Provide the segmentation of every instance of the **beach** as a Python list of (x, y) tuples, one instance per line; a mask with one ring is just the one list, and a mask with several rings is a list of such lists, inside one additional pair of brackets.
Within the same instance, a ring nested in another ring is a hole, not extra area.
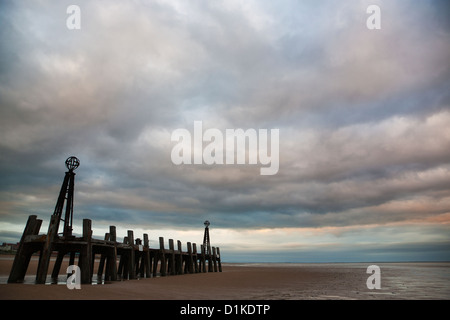
[(58, 284), (37, 285), (33, 283), (33, 272), (37, 266), (37, 259), (33, 257), (28, 270), (25, 283), (13, 284), (6, 284), (13, 260), (13, 256), (0, 256), (0, 300), (28, 299), (51, 300), (142, 300), (305, 300), (373, 300), (450, 299), (450, 262), (378, 263), (381, 271), (381, 289), (368, 289), (366, 283), (370, 274), (366, 273), (367, 267), (374, 263), (323, 263), (317, 264), (263, 263), (259, 264), (223, 263), (223, 272), (198, 273), (181, 275), (107, 282), (103, 284), (83, 284), (80, 289), (69, 290), (64, 282), (64, 275), (60, 277), (63, 281)]

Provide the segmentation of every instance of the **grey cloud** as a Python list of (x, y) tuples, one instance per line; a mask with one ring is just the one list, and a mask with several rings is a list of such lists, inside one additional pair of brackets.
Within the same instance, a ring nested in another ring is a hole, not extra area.
[[(137, 4), (107, 1), (81, 2), (83, 21), (81, 31), (71, 32), (65, 28), (65, 1), (55, 5), (44, 1), (32, 4), (3, 4), (1, 39), (9, 45), (1, 47), (0, 99), (2, 115), (0, 119), (0, 165), (3, 218), (17, 223), (33, 211), (44, 214), (51, 213), (64, 172), (63, 161), (70, 155), (77, 155), (82, 162), (76, 177), (76, 208), (79, 216), (113, 224), (129, 221), (161, 226), (193, 226), (206, 217), (227, 228), (246, 228), (304, 226), (339, 226), (399, 221), (448, 213), (449, 106), (448, 26), (442, 18), (433, 20), (440, 11), (428, 4), (380, 2), (384, 9), (383, 28), (378, 34), (365, 29), (365, 2), (354, 6), (337, 2), (262, 2), (247, 11), (222, 3), (196, 2), (189, 7), (175, 8), (175, 3), (144, 2)], [(278, 175), (268, 178), (259, 175), (257, 166), (174, 166), (170, 160), (170, 132), (180, 126), (191, 130), (193, 120), (204, 120), (205, 126), (221, 128), (280, 128), (280, 170)], [(424, 201), (429, 206), (412, 212), (387, 204), (405, 201)], [(40, 196), (39, 202), (21, 197), (27, 194)], [(433, 200), (441, 201), (441, 206), (431, 207)]]

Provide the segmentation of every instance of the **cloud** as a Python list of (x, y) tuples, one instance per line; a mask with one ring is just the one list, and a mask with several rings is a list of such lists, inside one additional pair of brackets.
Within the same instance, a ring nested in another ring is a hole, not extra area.
[[(0, 136), (0, 211), (4, 237), (10, 239), (12, 230), (19, 233), (28, 214), (38, 213), (45, 220), (53, 210), (64, 172), (63, 161), (72, 154), (80, 158), (81, 166), (76, 170), (75, 221), (88, 217), (102, 226), (113, 224), (137, 228), (196, 229), (206, 218), (227, 231), (234, 230), (241, 236), (248, 230), (283, 230), (287, 228), (317, 228), (325, 232), (317, 237), (328, 237), (329, 228), (368, 226), (375, 228), (391, 223), (432, 222), (443, 235), (448, 224), (449, 202), (450, 116), (448, 19), (442, 13), (449, 7), (445, 2), (375, 1), (382, 8), (382, 29), (376, 32), (365, 27), (367, 0), (356, 4), (326, 1), (320, 3), (289, 1), (228, 1), (157, 1), (79, 1), (82, 17), (80, 30), (68, 30), (65, 25), (67, 2), (3, 3), (1, 12), (0, 45)], [(259, 176), (259, 166), (175, 165), (170, 161), (172, 131), (178, 128), (192, 129), (194, 120), (202, 120), (205, 128), (280, 129), (280, 170), (276, 176)], [(404, 236), (402, 243), (412, 242), (413, 236)]]

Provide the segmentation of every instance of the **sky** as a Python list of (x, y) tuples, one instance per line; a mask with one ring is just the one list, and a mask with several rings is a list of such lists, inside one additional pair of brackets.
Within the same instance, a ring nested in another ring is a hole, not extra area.
[[(202, 243), (205, 219), (210, 221), (211, 245), (220, 247), (223, 262), (296, 262), (435, 261), (450, 260), (450, 40), (449, 3), (445, 1), (364, 1), (224, 0), (220, 1), (182, 0), (126, 1), (112, 0), (79, 1), (0, 1), (0, 242), (18, 242), (29, 214), (44, 220), (40, 231), (45, 234), (66, 169), (63, 162), (70, 156), (79, 157), (81, 165), (75, 172), (74, 233), (81, 233), (82, 218), (92, 219), (94, 237), (102, 238), (112, 224), (116, 226), (119, 239), (132, 229), (136, 238), (148, 232), (151, 247), (157, 247), (159, 237), (193, 243)], [(170, 139), (175, 129), (183, 128), (194, 133), (194, 121), (202, 121), (203, 129), (256, 129), (279, 129), (279, 171), (273, 175), (260, 175), (261, 164), (174, 164), (170, 155), (177, 142)], [(381, 30), (367, 28), (368, 6), (379, 5)], [(67, 20), (73, 21), (67, 9), (71, 4), (80, 6), (80, 29), (68, 29)]]

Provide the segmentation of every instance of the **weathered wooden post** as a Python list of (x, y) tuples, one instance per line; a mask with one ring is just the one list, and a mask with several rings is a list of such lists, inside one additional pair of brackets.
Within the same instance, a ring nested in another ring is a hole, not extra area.
[(154, 250), (151, 254), (151, 258), (153, 258), (153, 265), (152, 267), (153, 277), (156, 277), (157, 275), (157, 270), (158, 264), (160, 257), (159, 250)]
[[(101, 278), (103, 274), (104, 267), (107, 256), (108, 255), (104, 252), (102, 252), (101, 255), (97, 272), (97, 279), (98, 281), (102, 279)], [(109, 233), (105, 233), (105, 235), (104, 240), (107, 241), (110, 239), (110, 235)], [(107, 271), (105, 269), (105, 281), (106, 279), (106, 275)]]
[(217, 268), (216, 253), (216, 248), (214, 247), (212, 247), (212, 251), (213, 259), (212, 257), (213, 263), (214, 272), (217, 272)]
[(85, 243), (80, 251), (80, 256), (79, 261), (81, 272), (81, 284), (91, 284), (92, 280), (92, 269), (91, 271), (92, 263), (92, 247), (91, 243), (92, 237), (92, 223), (90, 219), (83, 219), (83, 240)]
[(169, 265), (168, 265), (170, 273), (169, 271), (170, 276), (171, 275), (176, 275), (175, 262), (175, 252), (174, 243), (173, 239), (169, 239), (169, 248), (170, 252), (169, 259)]
[(150, 250), (149, 243), (148, 234), (144, 233), (144, 248), (143, 257), (144, 267), (142, 271), (141, 269), (141, 274), (144, 274), (144, 270), (145, 270), (145, 277), (147, 278), (151, 277), (151, 271), (150, 273), (151, 268), (150, 263)]
[(193, 243), (193, 260), (194, 268), (194, 272), (197, 273), (199, 272), (198, 260), (197, 253), (197, 248), (196, 243)]
[(220, 252), (220, 248), (218, 247), (216, 248), (217, 254), (218, 266), (219, 272), (222, 272), (221, 257)]
[(187, 252), (183, 254), (183, 258), (184, 264), (183, 273), (185, 274), (189, 273), (189, 259), (188, 250)]
[(56, 215), (52, 215), (51, 217), (47, 234), (44, 244), (43, 249), (41, 250), (36, 278), (36, 284), (45, 284), (51, 254), (53, 250), (53, 242), (56, 241), (59, 222), (58, 219), (60, 218)]
[(201, 272), (206, 273), (206, 263), (205, 250), (205, 246), (203, 245), (201, 245), (201, 259), (200, 257)]
[[(118, 269), (118, 273), (122, 279), (128, 279), (128, 276), (129, 272), (128, 273), (129, 262), (128, 264), (129, 254), (127, 248), (122, 247), (120, 253), (120, 257)], [(127, 245), (128, 243), (128, 237), (124, 237), (123, 241), (123, 245)]]
[(213, 271), (212, 262), (212, 253), (210, 245), (209, 244), (207, 245), (207, 249), (208, 255), (207, 253), (208, 267), (208, 272), (212, 272)]
[(143, 255), (143, 248), (142, 241), (140, 238), (136, 238), (135, 241), (135, 250), (133, 250), (135, 253), (135, 274), (136, 278), (143, 277), (143, 273), (142, 275), (140, 271), (142, 269), (143, 263), (142, 259), (141, 259)]
[(42, 220), (37, 219), (37, 215), (29, 215), (26, 225), (19, 244), (18, 250), (16, 254), (8, 280), (8, 283), (13, 283), (23, 281), (26, 273), (33, 250), (28, 247), (25, 242), (27, 236), (32, 235), (38, 235)]
[(166, 256), (164, 245), (164, 239), (163, 237), (159, 237), (160, 249), (160, 259), (161, 263), (160, 272), (161, 276), (166, 276), (166, 272), (167, 268), (166, 263)]
[[(51, 217), (47, 234), (43, 247), (40, 254), (36, 279), (36, 284), (43, 284), (45, 283), (49, 265), (50, 257), (54, 249), (54, 244), (58, 239), (58, 230), (60, 221), (64, 221), (63, 234), (63, 240), (72, 239), (73, 204), (74, 184), (75, 175), (74, 171), (80, 164), (79, 160), (73, 156), (66, 159), (65, 164), (68, 170), (65, 174), (53, 215)], [(62, 215), (65, 204), (66, 205), (64, 219), (62, 219)]]
[(53, 280), (57, 280), (59, 274), (62, 261), (64, 257), (67, 252), (62, 250), (60, 251), (58, 251), (58, 253), (51, 276)]
[(187, 262), (188, 268), (187, 268), (189, 273), (193, 273), (193, 260), (192, 249), (191, 242), (187, 242), (188, 253), (188, 257)]
[(177, 240), (177, 248), (178, 250), (176, 260), (176, 266), (177, 274), (183, 274), (183, 261), (182, 248), (182, 244), (180, 240)]
[(112, 244), (107, 257), (105, 276), (105, 281), (107, 280), (116, 281), (117, 279), (117, 252), (116, 231), (116, 227), (114, 226), (110, 226), (109, 239), (109, 240)]
[(130, 256), (128, 260), (129, 275), (129, 279), (134, 279), (136, 278), (135, 269), (135, 261), (134, 242), (134, 235), (132, 230), (128, 230), (127, 232), (128, 236), (128, 243), (130, 247)]

